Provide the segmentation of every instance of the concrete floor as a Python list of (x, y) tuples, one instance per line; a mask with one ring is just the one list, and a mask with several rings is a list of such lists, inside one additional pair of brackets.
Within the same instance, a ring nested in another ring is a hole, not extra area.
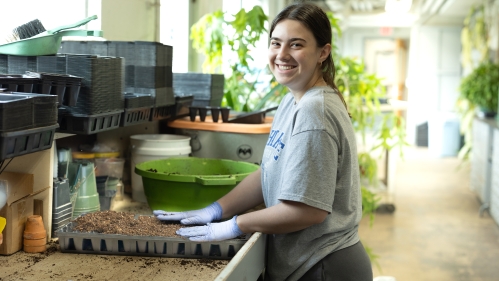
[(362, 242), (378, 256), (379, 268), (373, 267), (375, 277), (386, 276), (394, 277), (398, 281), (426, 280), (451, 281), (478, 281), (499, 280), (499, 226), (487, 212), (480, 218), (479, 213), (480, 203), (469, 187), (470, 170), (469, 163), (463, 164), (458, 158), (432, 158), (426, 148), (408, 148), (405, 153), (405, 159), (398, 161), (395, 177), (395, 183), (390, 193), (393, 197), (390, 201), (395, 204), (396, 209), (394, 213), (377, 213), (372, 228), (367, 217), (361, 222), (360, 233)]

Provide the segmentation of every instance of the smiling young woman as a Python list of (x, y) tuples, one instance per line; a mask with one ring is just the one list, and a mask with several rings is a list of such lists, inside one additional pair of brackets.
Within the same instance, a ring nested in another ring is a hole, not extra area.
[[(159, 220), (179, 220), (184, 224), (203, 224), (207, 225), (179, 229), (177, 233), (194, 241), (213, 241), (229, 239), (245, 233), (261, 232), (268, 234), (265, 280), (373, 281), (371, 264), (358, 235), (358, 227), (362, 214), (360, 179), (355, 134), (345, 103), (334, 82), (334, 65), (331, 55), (332, 32), (329, 20), (321, 8), (309, 3), (302, 3), (289, 6), (279, 13), (272, 23), (270, 30), (271, 41), (268, 51), (269, 66), (277, 81), (289, 88), (290, 92), (283, 98), (275, 115), (260, 167), (257, 171), (249, 175), (229, 193), (204, 209), (177, 213), (153, 211)], [(243, 213), (265, 202), (266, 208), (252, 212)], [(229, 219), (222, 222), (212, 222), (224, 219)]]

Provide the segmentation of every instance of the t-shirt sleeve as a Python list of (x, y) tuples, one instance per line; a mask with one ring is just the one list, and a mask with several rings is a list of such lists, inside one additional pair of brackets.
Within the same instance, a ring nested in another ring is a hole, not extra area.
[(330, 212), (332, 209), (335, 191), (338, 166), (338, 145), (336, 140), (324, 130), (317, 129), (305, 131), (293, 135), (287, 145), (288, 151), (293, 151), (293, 161), (289, 161), (283, 176), (282, 189), (278, 200), (287, 200), (299, 202)]

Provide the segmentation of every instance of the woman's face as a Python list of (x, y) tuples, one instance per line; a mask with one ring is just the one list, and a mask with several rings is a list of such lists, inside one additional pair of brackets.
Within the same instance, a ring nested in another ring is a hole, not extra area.
[(304, 93), (315, 84), (322, 75), (320, 67), (321, 62), (328, 56), (329, 52), (327, 47), (318, 47), (312, 32), (299, 22), (295, 20), (286, 19), (279, 22), (275, 27), (271, 35), (269, 50), (268, 54), (269, 58), (269, 66), (277, 81), (286, 86), (294, 93)]

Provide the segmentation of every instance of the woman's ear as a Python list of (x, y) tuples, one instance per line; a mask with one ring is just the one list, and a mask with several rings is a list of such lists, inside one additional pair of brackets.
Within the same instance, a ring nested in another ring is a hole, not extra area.
[(327, 45), (323, 46), (320, 54), (320, 58), (319, 59), (321, 64), (324, 60), (326, 60), (329, 55), (331, 52), (331, 44), (325, 44)]

